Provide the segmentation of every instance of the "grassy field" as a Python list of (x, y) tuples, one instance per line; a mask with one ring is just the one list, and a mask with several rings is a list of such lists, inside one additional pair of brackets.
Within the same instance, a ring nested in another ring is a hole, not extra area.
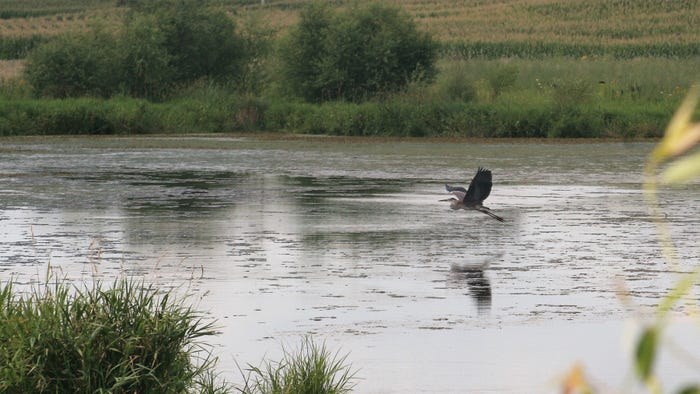
[[(118, 29), (127, 10), (116, 0), (0, 0), (0, 60), (0, 93), (0, 100), (11, 102), (0, 114), (0, 135), (16, 134), (28, 129), (35, 133), (55, 133), (73, 128), (85, 133), (96, 121), (100, 132), (207, 131), (253, 131), (266, 130), (334, 134), (528, 136), (561, 136), (562, 130), (578, 124), (595, 129), (586, 136), (650, 137), (661, 135), (666, 120), (692, 83), (700, 82), (700, 0), (585, 0), (573, 2), (546, 0), (457, 1), (449, 0), (390, 0), (411, 14), (420, 28), (434, 35), (442, 47), (438, 76), (432, 84), (411, 86), (407, 91), (384, 98), (390, 102), (371, 102), (361, 105), (336, 103), (319, 107), (285, 101), (267, 87), (255, 91), (254, 98), (207, 87), (189, 89), (166, 104), (119, 98), (111, 101), (75, 100), (68, 104), (32, 101), (31, 89), (21, 77), (23, 58), (33, 47), (62, 33), (89, 29), (96, 25), (105, 30)], [(280, 38), (295, 21), (306, 0), (240, 0), (234, 1), (210, 0), (209, 5), (226, 11), (238, 26), (256, 26)], [(86, 126), (72, 124), (86, 116), (90, 119)], [(337, 0), (338, 7), (346, 7), (351, 1)], [(563, 135), (583, 136), (580, 131)], [(416, 118), (410, 114), (423, 114), (424, 118)], [(468, 113), (475, 118), (463, 119)]]

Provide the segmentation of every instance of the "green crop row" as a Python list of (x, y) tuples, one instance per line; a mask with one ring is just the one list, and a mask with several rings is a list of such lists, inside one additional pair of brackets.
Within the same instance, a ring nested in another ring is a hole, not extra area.
[(449, 57), (467, 59), (496, 59), (505, 58), (540, 59), (550, 57), (572, 57), (576, 58), (596, 56), (600, 57), (604, 56), (619, 59), (632, 59), (642, 57), (675, 58), (692, 58), (700, 56), (700, 46), (696, 43), (632, 44), (594, 45), (571, 44), (552, 42), (449, 42), (442, 45), (442, 53)]
[(40, 35), (34, 35), (30, 36), (20, 36), (0, 37), (0, 59), (10, 60), (11, 59), (21, 59), (26, 57), (29, 53), (32, 50), (39, 45), (47, 41), (47, 37)]

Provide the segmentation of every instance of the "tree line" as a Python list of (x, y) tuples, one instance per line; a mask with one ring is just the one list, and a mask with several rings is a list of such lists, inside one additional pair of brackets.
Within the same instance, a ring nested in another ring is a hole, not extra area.
[(155, 1), (128, 1), (123, 4), (129, 8), (123, 27), (116, 32), (93, 28), (89, 32), (66, 34), (40, 45), (29, 54), (24, 73), (36, 96), (52, 98), (128, 96), (153, 100), (163, 100), (182, 88), (202, 80), (242, 91), (253, 70), (251, 64), (270, 53), (275, 55), (274, 60), (264, 63), (270, 65), (279, 93), (310, 102), (337, 100), (358, 102), (382, 94), (398, 91), (412, 81), (431, 79), (434, 75), (439, 45), (426, 33), (419, 31), (410, 16), (397, 7), (378, 3), (357, 4), (340, 12), (326, 2), (312, 2), (300, 12), (299, 22), (282, 38), (273, 42), (263, 35), (242, 34), (232, 19), (224, 11), (204, 6), (198, 0), (159, 0)]

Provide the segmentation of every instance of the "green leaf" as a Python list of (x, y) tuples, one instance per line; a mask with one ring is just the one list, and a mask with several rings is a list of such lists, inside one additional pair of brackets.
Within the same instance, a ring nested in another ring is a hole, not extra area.
[(696, 385), (690, 385), (692, 386), (687, 386), (682, 389), (679, 392), (678, 390), (678, 394), (700, 394), (700, 386)]
[(645, 329), (637, 345), (636, 354), (636, 367), (638, 375), (641, 379), (646, 381), (651, 375), (656, 352), (658, 333), (657, 327), (651, 327)]

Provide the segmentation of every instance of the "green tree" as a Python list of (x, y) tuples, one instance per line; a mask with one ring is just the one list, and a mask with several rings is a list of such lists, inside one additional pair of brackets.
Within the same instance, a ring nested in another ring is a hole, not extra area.
[(428, 34), (420, 32), (410, 17), (398, 8), (377, 3), (361, 4), (341, 13), (333, 13), (329, 6), (321, 3), (313, 3), (301, 13), (299, 23), (282, 43), (280, 53), (284, 83), (289, 91), (309, 101), (321, 101), (339, 99), (359, 101), (378, 94), (400, 90), (413, 80), (428, 79), (434, 76), (437, 45)]
[(280, 46), (280, 59), (282, 63), (283, 85), (289, 93), (300, 96), (308, 101), (320, 101), (324, 95), (324, 84), (321, 78), (324, 59), (328, 56), (326, 52), (326, 37), (328, 37), (332, 20), (332, 14), (330, 8), (327, 4), (319, 2), (313, 2), (300, 11), (300, 21), (283, 40)]
[(164, 47), (165, 36), (163, 32), (157, 28), (157, 22), (154, 15), (148, 15), (130, 21), (117, 44), (120, 60), (117, 65), (120, 71), (121, 86), (124, 93), (135, 97), (155, 99), (163, 97), (172, 86), (175, 73), (171, 56)]
[(146, 15), (148, 22), (154, 24), (153, 29), (162, 32), (163, 38), (162, 45), (169, 57), (174, 72), (173, 79), (176, 83), (189, 82), (206, 76), (219, 81), (237, 80), (243, 70), (245, 62), (245, 41), (236, 33), (235, 24), (224, 12), (210, 9), (197, 0), (162, 0), (136, 8), (140, 14)]
[(65, 35), (42, 45), (29, 54), (25, 69), (25, 75), (37, 95), (60, 98), (82, 96), (106, 97), (114, 94), (118, 87), (117, 75), (114, 71), (114, 60), (117, 55), (113, 41), (113, 37), (105, 33), (97, 31), (89, 33)]
[(224, 12), (213, 10), (196, 0), (157, 0), (152, 2), (134, 2), (132, 11), (121, 34), (109, 34), (99, 31), (82, 34), (66, 35), (41, 46), (30, 54), (25, 71), (27, 79), (39, 96), (59, 97), (94, 96), (108, 97), (117, 94), (128, 94), (133, 96), (154, 99), (162, 98), (174, 87), (184, 85), (205, 77), (218, 82), (240, 82), (245, 68), (248, 43), (236, 33), (235, 24)]

